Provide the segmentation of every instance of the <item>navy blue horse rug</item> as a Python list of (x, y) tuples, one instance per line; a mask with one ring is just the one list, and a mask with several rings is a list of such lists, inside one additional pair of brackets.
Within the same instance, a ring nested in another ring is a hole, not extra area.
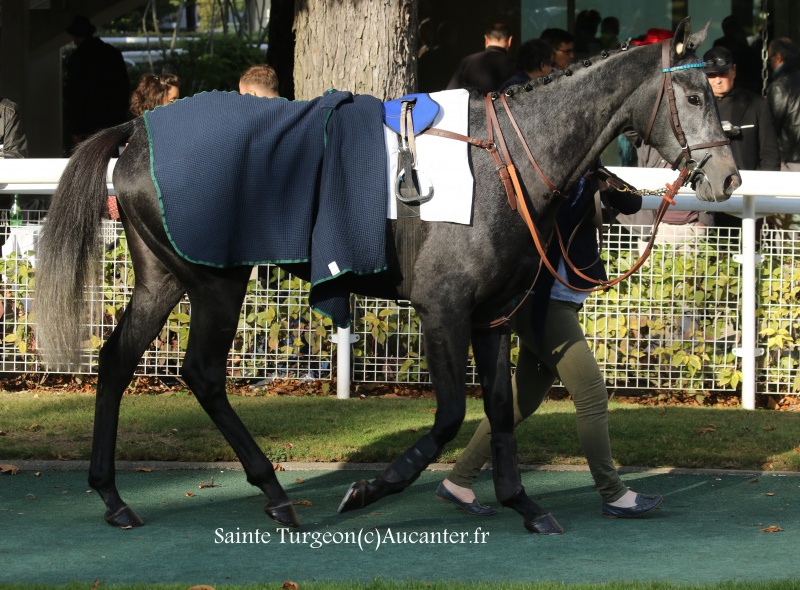
[(144, 118), (149, 135), (151, 174), (159, 195), (165, 229), (178, 254), (193, 262), (218, 267), (272, 263), (287, 265), (312, 282), (310, 305), (342, 326), (350, 325), (349, 295), (355, 285), (388, 270), (386, 256), (387, 193), (386, 154), (380, 101), (374, 97), (333, 90), (311, 101), (286, 101), (218, 91), (200, 94), (145, 113)]

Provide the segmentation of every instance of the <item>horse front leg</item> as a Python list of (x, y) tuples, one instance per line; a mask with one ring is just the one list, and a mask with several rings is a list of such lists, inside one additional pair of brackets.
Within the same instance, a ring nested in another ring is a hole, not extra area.
[[(465, 384), (469, 343), (469, 329), (468, 314), (458, 315), (443, 309), (438, 315), (418, 310), (426, 343), (426, 355), (430, 377), (435, 389), (437, 404), (437, 410), (433, 427), (398, 459), (371, 482), (364, 480), (352, 484), (338, 508), (339, 513), (364, 507), (388, 495), (400, 492), (409, 486), (439, 455), (445, 445), (455, 437), (464, 419), (466, 407), (465, 394)], [(463, 317), (463, 321), (456, 318)]]
[(490, 329), (475, 328), (472, 335), (473, 351), (482, 386), (485, 412), (490, 421), (492, 433), (491, 442), (493, 465), (493, 478), (496, 495), (502, 505), (513, 509), (523, 516), (525, 529), (538, 534), (563, 534), (563, 529), (551, 514), (528, 497), (521, 482), (519, 470), (516, 438), (514, 434), (514, 404), (510, 371), (510, 328), (506, 326)]

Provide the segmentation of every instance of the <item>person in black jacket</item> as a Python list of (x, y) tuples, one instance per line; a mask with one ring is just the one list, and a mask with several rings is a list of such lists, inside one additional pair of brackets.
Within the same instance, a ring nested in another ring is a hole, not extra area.
[(73, 37), (76, 48), (67, 61), (66, 74), (66, 83), (64, 91), (66, 126), (72, 144), (76, 144), (97, 131), (123, 123), (127, 121), (130, 92), (130, 84), (126, 66), (120, 51), (94, 35), (96, 28), (85, 16), (77, 15), (66, 31)]
[(773, 71), (773, 79), (768, 89), (769, 104), (774, 120), (783, 167), (789, 170), (800, 170), (800, 49), (786, 37), (772, 40), (768, 47), (769, 64)]
[[(660, 495), (638, 494), (628, 489), (620, 479), (612, 458), (608, 429), (608, 395), (603, 376), (581, 328), (578, 313), (588, 294), (564, 285), (543, 268), (528, 299), (512, 318), (514, 328), (520, 339), (520, 351), (513, 381), (515, 425), (533, 414), (557, 379), (567, 388), (575, 403), (579, 438), (597, 488), (603, 498), (602, 515), (618, 517), (637, 517), (657, 507), (663, 499)], [(569, 199), (560, 206), (556, 222), (572, 265), (592, 279), (607, 279), (606, 272), (598, 250), (598, 236), (595, 221), (595, 192), (600, 190), (611, 207), (629, 215), (641, 209), (641, 196), (628, 192), (621, 192), (601, 185), (593, 168), (572, 188)], [(490, 443), (491, 431), (488, 419), (484, 418), (452, 470), (438, 488), (436, 496), (474, 515), (490, 515), (496, 511), (477, 500), (470, 486), (486, 461), (491, 459)], [(558, 240), (554, 237), (550, 242), (546, 257), (567, 283), (580, 289), (595, 287), (593, 283), (580, 277), (564, 259)]]
[(484, 51), (469, 55), (462, 60), (448, 85), (447, 89), (465, 88), (475, 90), (482, 94), (486, 94), (499, 89), (502, 83), (514, 73), (515, 67), (514, 61), (508, 54), (512, 41), (512, 36), (507, 26), (503, 24), (493, 24), (485, 33), (484, 37), (485, 47)]
[[(708, 64), (705, 70), (715, 97), (723, 127), (731, 142), (730, 146), (737, 167), (744, 170), (760, 170), (775, 171), (780, 170), (780, 156), (773, 119), (767, 102), (760, 95), (735, 85), (737, 69), (733, 53), (723, 46), (716, 46), (704, 54), (703, 58)], [(741, 219), (724, 213), (714, 213), (714, 225), (725, 227), (741, 227)]]
[(9, 158), (23, 158), (27, 157), (27, 139), (23, 129), (19, 108), (16, 103), (6, 98), (0, 97), (0, 147), (0, 157)]

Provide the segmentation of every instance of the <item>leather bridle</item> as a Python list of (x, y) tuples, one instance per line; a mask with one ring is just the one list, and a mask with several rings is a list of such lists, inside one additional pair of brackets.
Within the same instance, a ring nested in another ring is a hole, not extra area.
[[(702, 167), (712, 154), (707, 153), (699, 164), (691, 158), (692, 151), (727, 145), (731, 142), (727, 139), (689, 145), (680, 122), (672, 81), (672, 71), (683, 67), (671, 68), (669, 62), (671, 43), (669, 39), (662, 42), (662, 69), (663, 77), (654, 108), (643, 139), (646, 144), (653, 128), (662, 100), (666, 97), (672, 131), (681, 149), (681, 153), (672, 165), (673, 171), (684, 161), (685, 165), (674, 182), (666, 185), (667, 190), (655, 214), (652, 230), (644, 251), (638, 260), (621, 276), (608, 280), (599, 280), (587, 276), (570, 261), (557, 227), (554, 233), (558, 236), (565, 262), (579, 277), (598, 286), (589, 288), (576, 287), (564, 280), (550, 262), (546, 254), (547, 244), (543, 239), (530, 214), (519, 179), (499, 123), (496, 110), (496, 101), (503, 104), (508, 118), (519, 139), (528, 159), (542, 180), (554, 196), (563, 199), (568, 197), (550, 181), (537, 163), (514, 117), (506, 97), (514, 94), (511, 89), (502, 94), (492, 93), (485, 95), (485, 106), (488, 141), (478, 139), (436, 128), (429, 128), (424, 133), (466, 142), (471, 145), (487, 150), (495, 163), (496, 170), (505, 189), (511, 209), (519, 213), (529, 230), (540, 258), (539, 268), (534, 279), (535, 284), (543, 265), (560, 282), (569, 288), (581, 292), (592, 292), (605, 290), (628, 278), (642, 266), (649, 256), (660, 224), (669, 206), (675, 204), (674, 197), (683, 186), (696, 181), (698, 175), (703, 174)], [(506, 323), (519, 308), (532, 290), (533, 284), (512, 312), (489, 323), (477, 327), (492, 328)]]

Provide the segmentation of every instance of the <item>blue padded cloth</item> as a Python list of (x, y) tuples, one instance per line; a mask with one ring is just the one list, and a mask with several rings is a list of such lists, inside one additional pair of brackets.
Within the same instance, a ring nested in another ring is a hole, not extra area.
[(349, 296), (352, 279), (387, 270), (385, 233), (387, 209), (386, 158), (379, 99), (334, 90), (310, 101), (291, 101), (216, 91), (193, 96), (145, 113), (144, 117), (149, 135), (151, 172), (159, 195), (165, 229), (177, 252), (191, 262), (218, 267), (271, 263), (303, 263), (292, 267), (312, 282), (310, 304), (342, 327), (350, 324)]
[(419, 134), (432, 125), (441, 107), (426, 93), (418, 93), (404, 96), (396, 100), (388, 101), (383, 103), (383, 116), (385, 124), (395, 131), (399, 136), (400, 132), (400, 121), (402, 102), (413, 98), (417, 100), (412, 110), (412, 118), (415, 135)]

